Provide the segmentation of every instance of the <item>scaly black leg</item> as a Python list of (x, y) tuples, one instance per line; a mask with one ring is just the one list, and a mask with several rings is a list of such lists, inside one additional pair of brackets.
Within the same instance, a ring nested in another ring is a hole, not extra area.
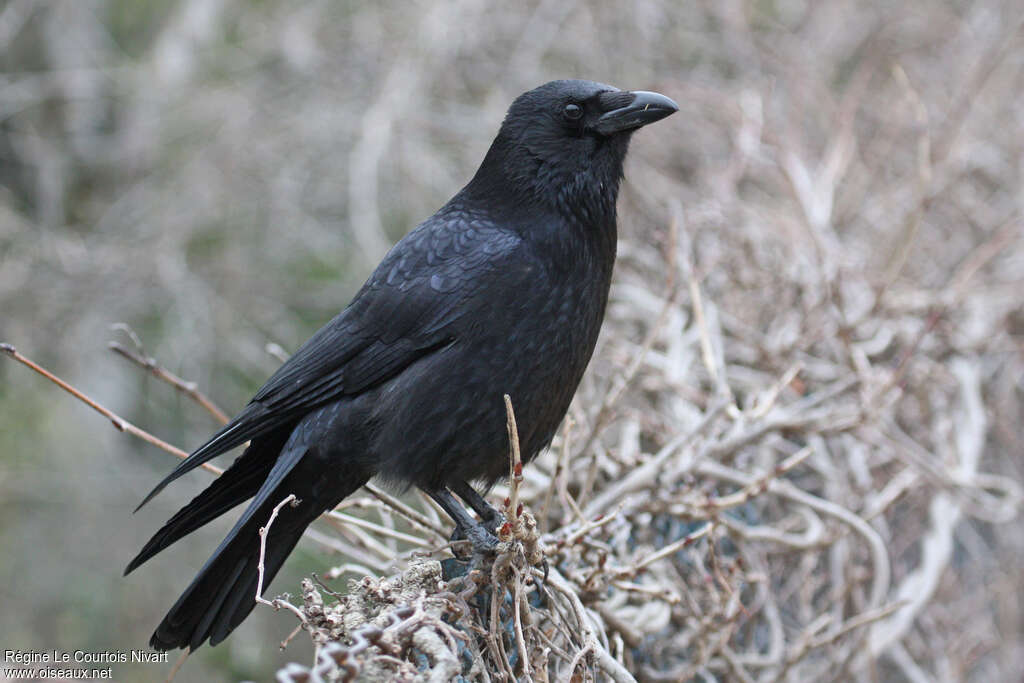
[[(503, 515), (486, 501), (482, 496), (465, 481), (461, 481), (451, 485), (452, 491), (461, 498), (482, 518), (484, 527), (492, 534), (497, 536), (497, 530), (505, 521)], [(545, 592), (544, 584), (547, 580), (549, 571), (547, 557), (543, 557), (542, 564), (544, 579), (538, 582), (541, 593)]]
[(428, 495), (455, 521), (456, 525), (453, 540), (460, 538), (466, 538), (472, 543), (474, 551), (484, 553), (492, 552), (498, 543), (497, 538), (492, 534), (480, 523), (475, 520), (468, 513), (454, 498), (448, 489), (441, 487), (434, 490), (427, 490)]
[(470, 506), (481, 518), (484, 526), (492, 535), (496, 535), (498, 529), (504, 521), (503, 515), (486, 501), (471, 485), (464, 481), (460, 481), (451, 485), (451, 490)]

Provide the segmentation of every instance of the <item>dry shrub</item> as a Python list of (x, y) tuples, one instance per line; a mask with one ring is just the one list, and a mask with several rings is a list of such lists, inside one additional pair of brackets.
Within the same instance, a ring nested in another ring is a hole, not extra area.
[[(336, 628), (338, 598), (307, 582), (299, 609), (318, 647), (317, 662), (292, 665), (279, 676), (446, 678), (455, 670), (470, 679), (545, 678), (671, 680), (1010, 680), (1024, 670), (1020, 595), (1022, 442), (1024, 244), (1021, 193), (1024, 182), (1024, 49), (1019, 8), (1012, 2), (702, 3), (486, 4), (468, 1), (431, 6), (264, 3), (247, 13), (228, 3), (186, 2), (169, 17), (143, 62), (120, 70), (66, 70), (55, 50), (53, 76), (19, 81), (23, 99), (64, 91), (80, 126), (55, 142), (11, 124), (12, 154), (35, 170), (36, 219), (46, 227), (76, 223), (60, 192), (92, 178), (98, 187), (146, 169), (129, 189), (75, 209), (92, 228), (87, 252), (75, 233), (51, 233), (52, 250), (14, 239), (0, 284), (17, 333), (20, 306), (40, 336), (89, 298), (101, 297), (91, 318), (132, 317), (158, 305), (190, 333), (164, 339), (158, 355), (175, 354), (198, 377), (216, 362), (214, 339), (231, 336), (256, 365), (266, 328), (300, 330), (303, 322), (279, 304), (299, 302), (318, 315), (327, 297), (294, 277), (255, 287), (238, 271), (286, 270), (314, 254), (363, 253), (368, 267), (388, 242), (450, 193), (472, 168), (503, 108), (516, 93), (554, 76), (578, 75), (667, 92), (683, 106), (670, 124), (637, 135), (620, 204), (620, 257), (601, 344), (564, 428), (548, 452), (526, 467), (518, 495), (536, 521), (550, 570), (543, 601), (519, 539), (504, 547), (494, 573), (440, 580), (445, 526), (429, 505), (402, 506), (380, 491), (355, 497), (308, 535), (348, 558), (330, 577), (360, 576), (340, 611), (362, 614), (359, 622)], [(89, 108), (110, 89), (122, 100), (109, 142), (131, 165), (90, 158), (104, 113)], [(54, 262), (71, 270), (91, 262), (118, 264), (101, 280), (88, 276), (47, 289)], [(217, 239), (211, 216), (232, 234), (212, 259), (185, 256), (197, 238)], [(54, 12), (50, 24), (70, 27), (86, 44), (91, 24)], [(155, 159), (170, 140), (181, 157), (164, 175)], [(218, 62), (231, 77), (207, 78), (203, 60)], [(217, 43), (223, 24), (232, 24), (237, 45)], [(131, 299), (123, 293), (151, 280), (151, 293)], [(238, 310), (261, 312), (240, 324)]]
[[(564, 430), (547, 453), (528, 467), (520, 496), (538, 520), (554, 578), (548, 607), (529, 609), (525, 657), (487, 659), (490, 676), (616, 678), (629, 671), (640, 680), (1000, 680), (1022, 666), (1016, 608), (1000, 602), (1018, 591), (1022, 358), (1019, 345), (1023, 223), (1020, 214), (1021, 104), (1009, 100), (1022, 75), (1019, 17), (1001, 26), (994, 13), (945, 18), (942, 46), (930, 46), (939, 19), (904, 16), (857, 35), (857, 58), (831, 71), (820, 63), (851, 52), (849, 43), (770, 41), (772, 30), (748, 25), (749, 13), (721, 10), (750, 59), (777, 73), (777, 82), (734, 84), (723, 93), (715, 83), (684, 79), (679, 84), (688, 139), (634, 157), (621, 210), (625, 226), (615, 286), (597, 365), (585, 381)], [(508, 649), (517, 654), (510, 609), (493, 627), (485, 610), (459, 622), (465, 633), (504, 631)], [(824, 9), (813, 20), (830, 21)]]

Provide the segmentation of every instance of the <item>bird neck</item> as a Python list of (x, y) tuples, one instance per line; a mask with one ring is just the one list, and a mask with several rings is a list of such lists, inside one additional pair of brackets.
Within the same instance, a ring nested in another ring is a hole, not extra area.
[(523, 219), (519, 222), (526, 228), (549, 216), (561, 219), (567, 234), (549, 236), (559, 240), (583, 240), (614, 261), (616, 239), (616, 203), (623, 167), (626, 139), (588, 164), (572, 165), (546, 160), (540, 155), (499, 135), (494, 141), (473, 179), (460, 193), (463, 200), (500, 210), (506, 217)]

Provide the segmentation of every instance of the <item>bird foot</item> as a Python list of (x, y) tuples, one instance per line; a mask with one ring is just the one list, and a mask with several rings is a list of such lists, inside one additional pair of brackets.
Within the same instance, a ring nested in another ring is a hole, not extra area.
[(493, 554), (497, 548), (499, 541), (494, 532), (495, 531), (481, 525), (468, 529), (467, 536), (473, 547), (474, 553)]
[(471, 551), (468, 555), (456, 552), (456, 545), (453, 545), (453, 551), (463, 559), (480, 556), (491, 556), (495, 553), (500, 542), (495, 533), (497, 526), (492, 530), (487, 523), (478, 523), (468, 527), (457, 525), (450, 539), (453, 543), (459, 545), (463, 542), (468, 541), (471, 547)]
[(490, 515), (483, 520), (481, 524), (483, 528), (492, 536), (496, 538), (498, 535), (498, 531), (505, 521), (504, 516), (495, 511), (495, 515)]

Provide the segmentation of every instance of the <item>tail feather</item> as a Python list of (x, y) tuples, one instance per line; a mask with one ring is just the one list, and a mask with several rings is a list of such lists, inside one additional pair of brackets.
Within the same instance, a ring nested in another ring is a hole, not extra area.
[[(261, 491), (239, 521), (156, 629), (149, 644), (158, 651), (188, 646), (193, 651), (208, 639), (213, 646), (223, 640), (254, 609), (259, 573), (260, 547), (259, 529), (267, 524), (274, 507), (290, 494), (295, 494), (301, 501), (296, 507), (284, 506), (267, 534), (265, 546), (263, 585), (264, 592), (298, 542), (307, 526), (321, 514), (365, 483), (367, 477), (354, 471), (341, 472), (345, 477), (332, 486), (329, 501), (317, 497), (322, 481), (312, 477), (301, 462), (290, 472), (268, 474), (267, 483), (274, 482), (270, 491)], [(279, 467), (288, 454), (283, 452)]]
[[(259, 580), (257, 555), (255, 561), (243, 572), (236, 579), (219, 611), (219, 615), (211, 627), (209, 636), (211, 646), (216, 645), (227, 637), (245, 618), (255, 606), (255, 596)], [(302, 535), (307, 523), (287, 538), (275, 538), (273, 548), (268, 547), (264, 560), (264, 579), (261, 594), (266, 594), (271, 579), (276, 575)]]
[[(209, 605), (205, 606), (205, 611), (201, 613), (201, 618), (193, 631), (189, 645), (191, 650), (197, 649), (209, 635), (212, 622), (218, 617), (223, 604), (228, 598), (229, 592), (245, 569), (246, 559), (236, 561), (234, 570), (225, 577), (222, 577), (222, 587)], [(154, 633), (150, 641), (151, 646), (157, 649), (162, 649), (156, 641), (168, 621), (166, 617)], [(188, 624), (178, 623), (174, 626), (178, 628)], [(173, 631), (167, 634), (165, 628), (165, 635), (174, 635)], [(253, 599), (251, 604), (256, 605)]]
[(127, 566), (124, 572), (125, 576), (155, 555), (178, 540), (241, 503), (256, 495), (274, 464), (276, 459), (289, 435), (289, 430), (279, 430), (265, 437), (253, 441), (243, 454), (218, 478), (171, 518), (154, 535)]
[[(170, 610), (153, 634), (149, 644), (159, 651), (189, 646), (193, 651), (209, 638), (214, 645), (223, 638), (254, 609), (260, 547), (259, 530), (269, 519), (273, 506), (268, 502), (256, 515), (233, 535), (211, 559)], [(305, 528), (316, 517), (301, 509), (283, 508), (268, 534), (264, 559), (264, 591), (280, 568), (284, 560), (297, 543)]]
[(267, 417), (265, 408), (260, 403), (250, 403), (235, 417), (218, 431), (205, 443), (178, 464), (175, 469), (156, 485), (137, 507), (136, 511), (142, 508), (169, 484), (193, 469), (245, 442), (258, 438), (273, 430), (280, 428), (285, 420), (280, 417)]

